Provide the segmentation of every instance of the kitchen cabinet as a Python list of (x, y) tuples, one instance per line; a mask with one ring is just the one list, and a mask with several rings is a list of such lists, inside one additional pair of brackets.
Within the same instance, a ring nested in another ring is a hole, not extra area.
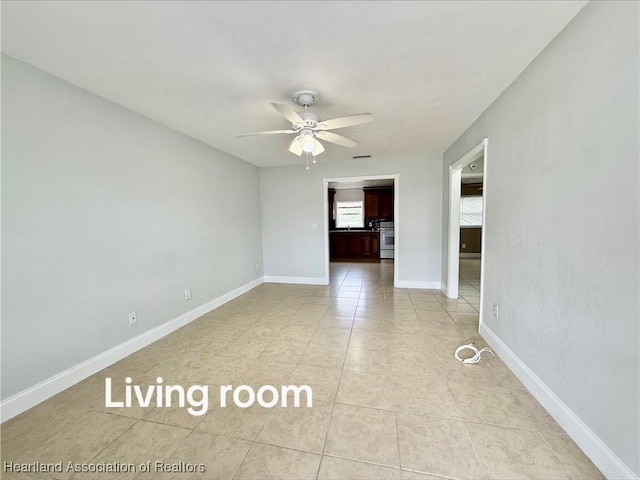
[(362, 237), (362, 256), (372, 258), (379, 258), (379, 233), (376, 232), (375, 234), (369, 234)]
[(362, 236), (357, 233), (352, 234), (346, 234), (347, 240), (347, 253), (349, 257), (359, 257), (362, 252)]
[(364, 194), (365, 220), (371, 220), (379, 218), (378, 213), (378, 192), (375, 190), (371, 190), (364, 188)]
[(370, 220), (383, 218), (389, 221), (393, 221), (394, 213), (394, 198), (393, 187), (366, 187), (363, 189), (364, 193), (364, 206), (365, 210), (364, 214), (365, 220)]
[(328, 188), (328, 211), (329, 229), (330, 231), (335, 229), (336, 218), (335, 217), (336, 212), (335, 209), (335, 200), (336, 190), (332, 188)]
[(336, 233), (330, 233), (330, 258), (347, 258), (347, 235)]
[(364, 258), (379, 259), (379, 232), (375, 231), (360, 230), (352, 231), (346, 230), (344, 231), (335, 231), (330, 233), (330, 259), (337, 259)]
[(394, 215), (394, 207), (393, 188), (388, 188), (386, 189), (381, 189), (378, 194), (378, 210), (379, 218), (384, 218), (389, 221), (393, 221)]

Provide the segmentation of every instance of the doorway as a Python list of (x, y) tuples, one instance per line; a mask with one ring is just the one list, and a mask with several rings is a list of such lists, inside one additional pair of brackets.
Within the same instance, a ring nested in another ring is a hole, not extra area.
[[(376, 175), (352, 177), (326, 178), (323, 179), (324, 206), (324, 252), (325, 256), (324, 271), (325, 281), (328, 285), (330, 277), (330, 263), (331, 259), (330, 254), (330, 232), (336, 229), (335, 220), (331, 221), (329, 202), (330, 196), (329, 192), (330, 186), (357, 190), (383, 183), (393, 187), (393, 216), (391, 226), (392, 229), (385, 238), (390, 238), (393, 245), (393, 253), (391, 256), (393, 263), (393, 272), (394, 286), (398, 281), (398, 267), (400, 259), (399, 244), (400, 233), (399, 184), (399, 174), (392, 174), (388, 175)], [(369, 225), (365, 223), (364, 229), (372, 229)], [(375, 238), (375, 244), (379, 247), (378, 238)]]
[[(449, 201), (447, 259), (447, 275), (446, 296), (453, 299), (457, 299), (460, 293), (461, 243), (461, 211), (463, 184), (463, 170), (467, 173), (472, 172), (467, 178), (474, 178), (473, 169), (469, 165), (482, 162), (481, 226), (480, 244), (483, 248), (485, 244), (485, 222), (486, 214), (484, 206), (485, 202), (487, 171), (487, 155), (488, 139), (485, 138), (482, 142), (467, 153), (449, 167)], [(482, 287), (484, 276), (484, 255), (481, 254), (479, 263), (465, 260), (474, 257), (465, 255), (463, 262), (463, 274), (466, 278), (469, 268), (476, 271), (479, 265), (479, 299), (480, 321), (482, 321), (483, 306), (482, 295)]]

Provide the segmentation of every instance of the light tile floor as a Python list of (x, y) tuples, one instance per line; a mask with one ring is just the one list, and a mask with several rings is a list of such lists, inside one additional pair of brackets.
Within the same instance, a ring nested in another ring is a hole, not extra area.
[(480, 258), (467, 258), (459, 258), (459, 297), (467, 301), (476, 311), (480, 311), (480, 275), (481, 269)]
[[(476, 333), (478, 318), (474, 279), (463, 273), (462, 299), (450, 301), (437, 291), (392, 288), (393, 264), (332, 264), (330, 287), (264, 284), (2, 425), (2, 461), (31, 462), (140, 463), (157, 460), (180, 466), (180, 462), (206, 464), (206, 473), (124, 473), (116, 475), (65, 472), (50, 474), (2, 474), (2, 478), (37, 479), (141, 478), (150, 479), (434, 479), (442, 477), (484, 479), (579, 479), (602, 478), (600, 473), (498, 358), (485, 357), (479, 365), (462, 365), (453, 358), (454, 348), (472, 340), (485, 345)], [(210, 386), (208, 414), (191, 417), (184, 408), (104, 408), (105, 377), (113, 378), (113, 400), (121, 400), (126, 376), (142, 386), (153, 385), (161, 375), (165, 384), (182, 385), (205, 384)], [(220, 408), (217, 384), (248, 385), (256, 389), (261, 385), (306, 384), (313, 388), (313, 408), (265, 408), (258, 406)], [(461, 269), (474, 269), (473, 262), (464, 262)]]

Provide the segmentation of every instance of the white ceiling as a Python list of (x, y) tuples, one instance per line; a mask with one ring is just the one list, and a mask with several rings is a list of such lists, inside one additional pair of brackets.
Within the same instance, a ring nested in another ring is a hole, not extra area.
[(336, 131), (360, 142), (353, 150), (328, 144), (319, 161), (346, 160), (357, 154), (399, 156), (408, 151), (441, 154), (516, 77), (587, 2), (581, 1), (451, 1), (367, 2), (363, 1), (235, 2), (212, 1), (44, 2), (2, 1), (2, 51), (181, 132), (261, 167), (301, 163), (301, 159), (287, 151), (290, 135), (235, 138), (236, 134), (260, 130), (281, 129), (291, 126), (268, 103), (289, 101), (290, 94), (301, 89), (317, 90), (321, 101), (311, 109), (324, 119), (369, 111), (377, 120), (373, 123)]

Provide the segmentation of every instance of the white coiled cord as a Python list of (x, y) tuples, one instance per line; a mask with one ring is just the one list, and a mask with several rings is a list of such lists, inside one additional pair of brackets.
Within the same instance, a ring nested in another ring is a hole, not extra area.
[[(481, 358), (481, 354), (485, 352), (489, 353), (493, 356), (494, 354), (490, 348), (486, 347), (480, 350), (476, 348), (473, 342), (467, 345), (463, 345), (457, 348), (454, 355), (457, 360), (469, 364), (475, 364), (479, 362)], [(474, 355), (475, 356), (463, 359), (459, 357), (459, 352), (468, 349), (474, 351)]]

